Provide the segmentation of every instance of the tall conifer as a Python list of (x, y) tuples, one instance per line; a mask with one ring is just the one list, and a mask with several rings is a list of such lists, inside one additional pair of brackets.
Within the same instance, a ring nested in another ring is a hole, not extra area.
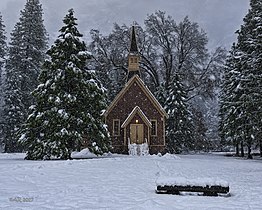
[(174, 152), (178, 153), (184, 151), (192, 149), (194, 145), (193, 140), (193, 132), (192, 119), (188, 110), (188, 106), (186, 102), (187, 96), (183, 86), (177, 73), (168, 87), (167, 99), (165, 103), (165, 109), (168, 115), (166, 130), (167, 132), (167, 147), (168, 151), (172, 153)]
[(60, 34), (54, 44), (47, 52), (50, 59), (45, 62), (39, 78), (40, 84), (33, 93), (36, 103), (32, 108), (23, 134), (21, 140), (28, 150), (26, 159), (40, 159), (49, 158), (52, 156), (62, 159), (69, 159), (72, 151), (76, 150), (81, 148), (84, 138), (89, 142), (89, 149), (96, 154), (101, 154), (108, 151), (109, 144), (108, 139), (108, 133), (102, 119), (102, 112), (106, 107), (105, 93), (101, 84), (96, 78), (94, 71), (86, 69), (87, 62), (91, 57), (87, 50), (85, 43), (81, 40), (82, 34), (78, 31), (73, 9), (70, 9), (63, 21), (64, 25), (60, 30)]
[(42, 13), (43, 15), (42, 7), (39, 0), (27, 0), (25, 7), (21, 12), (19, 20), (16, 24), (11, 34), (11, 39), (6, 68), (6, 77), (4, 99), (5, 103), (4, 108), (4, 124), (3, 128), (5, 147), (5, 152), (17, 152), (22, 150), (17, 144), (17, 132), (25, 121), (27, 117), (29, 106), (33, 103), (33, 99), (31, 93), (36, 87), (38, 82), (37, 79), (39, 75), (40, 67), (43, 63), (45, 56), (45, 52), (47, 48), (47, 34), (43, 22)]
[[(6, 39), (5, 25), (4, 25), (1, 13), (0, 14), (0, 86), (2, 85), (3, 81), (3, 76), (2, 78), (3, 70), (5, 62), (7, 47), (6, 41), (7, 37)], [(1, 89), (0, 91), (2, 91), (2, 87)]]
[[(6, 56), (7, 46), (6, 41), (6, 37), (5, 26), (3, 22), (2, 16), (0, 13), (0, 144), (4, 143), (3, 142), (2, 135), (2, 131), (3, 119), (2, 114), (3, 110), (3, 94), (4, 78), (3, 76), (4, 72)], [(1, 144), (0, 147), (1, 149)]]
[[(222, 135), (228, 138), (230, 138), (236, 141), (242, 141), (248, 147), (248, 158), (252, 158), (251, 153), (251, 148), (260, 142), (261, 147), (262, 147), (260, 139), (262, 135), (261, 132), (262, 123), (261, 119), (262, 115), (262, 55), (262, 2), (259, 0), (251, 0), (250, 5), (251, 7), (244, 19), (244, 22), (239, 31), (237, 31), (238, 37), (237, 43), (233, 50), (236, 52), (229, 61), (227, 66), (231, 70), (230, 77), (225, 76), (223, 91), (221, 111), (222, 115), (221, 120)], [(230, 79), (234, 85), (229, 85), (234, 88), (229, 89), (227, 83), (230, 84)], [(226, 76), (228, 73), (226, 69)]]

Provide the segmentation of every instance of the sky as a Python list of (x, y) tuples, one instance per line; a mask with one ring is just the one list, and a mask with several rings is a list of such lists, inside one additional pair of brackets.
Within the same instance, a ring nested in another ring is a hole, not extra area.
[[(167, 14), (172, 16), (176, 22), (181, 21), (185, 16), (189, 16), (190, 20), (199, 24), (201, 28), (206, 31), (209, 39), (209, 48), (213, 49), (218, 46), (223, 46), (229, 48), (236, 38), (235, 31), (240, 28), (243, 18), (247, 12), (249, 7), (249, 0), (163, 0), (114, 0), (41, 0), (44, 12), (45, 25), (49, 34), (51, 43), (57, 37), (58, 31), (62, 25), (62, 19), (70, 8), (75, 9), (75, 15), (78, 20), (79, 28), (80, 32), (84, 34), (87, 41), (91, 39), (89, 33), (91, 29), (97, 29), (106, 36), (112, 29), (114, 22), (130, 25), (135, 21), (142, 25), (144, 20), (148, 14), (151, 14), (158, 10), (166, 11)], [(20, 12), (24, 7), (26, 0), (0, 0), (0, 8), (8, 35), (11, 32), (20, 15)]]

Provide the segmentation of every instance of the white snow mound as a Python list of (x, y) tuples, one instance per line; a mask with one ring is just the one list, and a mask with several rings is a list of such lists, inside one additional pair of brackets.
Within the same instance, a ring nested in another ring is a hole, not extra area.
[(86, 148), (84, 149), (79, 152), (72, 152), (71, 157), (74, 159), (91, 158), (95, 158), (98, 156), (96, 155), (95, 154), (90, 152), (88, 148)]
[(159, 186), (163, 186), (167, 185), (172, 186), (176, 185), (181, 186), (203, 186), (201, 187), (210, 186), (217, 186), (228, 187), (229, 185), (230, 184), (226, 181), (216, 178), (204, 178), (188, 179), (184, 177), (162, 177), (160, 176), (156, 181), (156, 185)]

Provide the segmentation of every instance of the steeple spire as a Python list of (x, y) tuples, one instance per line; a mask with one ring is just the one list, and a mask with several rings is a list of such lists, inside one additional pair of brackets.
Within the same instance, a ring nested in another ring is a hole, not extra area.
[(135, 27), (133, 24), (131, 31), (131, 40), (129, 52), (128, 59), (128, 75), (127, 79), (129, 80), (131, 78), (136, 74), (140, 76), (139, 62), (140, 58), (137, 45), (136, 35), (135, 31)]
[(135, 30), (135, 26), (132, 26), (131, 37), (130, 54), (131, 53), (138, 53), (138, 49), (137, 44)]

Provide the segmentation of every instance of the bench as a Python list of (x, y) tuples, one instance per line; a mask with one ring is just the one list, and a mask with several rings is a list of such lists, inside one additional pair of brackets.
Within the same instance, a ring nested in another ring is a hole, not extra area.
[(199, 179), (191, 180), (183, 178), (180, 177), (180, 178), (173, 179), (175, 178), (159, 178), (156, 182), (157, 187), (156, 188), (156, 193), (159, 194), (173, 194), (178, 195), (182, 192), (204, 193), (202, 194), (205, 196), (217, 196), (220, 194), (225, 194), (229, 195), (229, 186), (227, 182), (221, 180), (206, 178), (208, 179)]

